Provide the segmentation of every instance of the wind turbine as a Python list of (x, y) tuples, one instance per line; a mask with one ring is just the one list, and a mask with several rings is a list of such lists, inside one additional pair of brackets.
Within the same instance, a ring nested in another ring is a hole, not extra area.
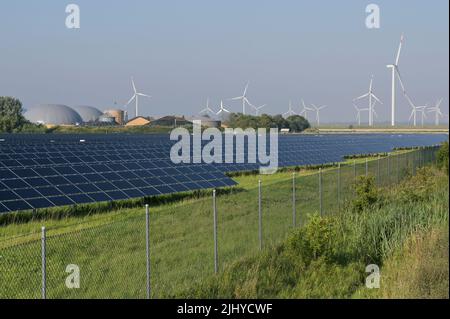
[(442, 117), (443, 117), (443, 115), (440, 109), (440, 104), (442, 103), (443, 99), (441, 98), (442, 99), (438, 100), (434, 107), (429, 108), (428, 112), (435, 112), (435, 125), (438, 126), (439, 124), (439, 118)]
[(308, 117), (307, 112), (310, 111), (315, 111), (312, 109), (307, 107), (303, 99), (302, 100), (302, 104), (303, 108), (301, 112), (300, 113), (301, 116), (305, 116), (304, 117), (306, 120)]
[(317, 127), (321, 126), (320, 125), (320, 110), (324, 109), (327, 106), (325, 105), (318, 107), (314, 104), (312, 104), (313, 107), (316, 112)]
[(209, 112), (210, 113), (214, 115), (215, 113), (209, 106), (209, 98), (207, 98), (206, 105), (207, 106), (198, 113), (201, 115), (204, 113), (206, 113), (207, 116)]
[(283, 113), (283, 116), (286, 116), (287, 114), (287, 117), (294, 115), (297, 115), (297, 113), (295, 113), (292, 109), (292, 104), (290, 100), (289, 103), (289, 108), (287, 112)]
[(354, 99), (353, 102), (363, 99), (367, 97), (368, 97), (369, 101), (369, 107), (368, 105), (369, 115), (369, 126), (373, 126), (373, 115), (377, 116), (376, 113), (374, 109), (375, 103), (378, 102), (381, 104), (384, 104), (374, 95), (373, 90), (373, 76), (372, 74), (370, 81), (369, 88), (369, 92)]
[(387, 68), (391, 68), (392, 74), (391, 78), (392, 84), (392, 89), (391, 87), (392, 92), (391, 103), (391, 125), (395, 127), (395, 104), (396, 100), (395, 95), (395, 78), (397, 74), (397, 76), (403, 91), (404, 94), (405, 92), (405, 88), (402, 81), (398, 66), (401, 51), (404, 39), (404, 35), (402, 33), (400, 40), (400, 42), (395, 61), (395, 62), (396, 63), (387, 65)]
[(416, 127), (417, 125), (417, 112), (421, 110), (422, 108), (426, 108), (426, 106), (416, 106), (412, 101), (408, 94), (407, 95), (405, 91), (405, 96), (412, 109), (409, 119), (410, 122), (412, 118), (413, 120), (413, 126)]
[(222, 99), (220, 103), (220, 108), (219, 110), (216, 114), (218, 115), (224, 112), (226, 113), (230, 113), (230, 111), (229, 111), (225, 108), (223, 104), (223, 100)]
[(139, 113), (139, 108), (138, 110), (139, 104), (139, 96), (141, 96), (151, 98), (151, 97), (152, 96), (141, 93), (137, 92), (137, 91), (133, 77), (131, 77), (131, 80), (134, 93), (133, 95), (128, 102), (127, 101), (126, 108), (134, 99), (135, 101), (135, 117), (137, 117)]
[(249, 84), (248, 81), (243, 92), (242, 96), (235, 97), (228, 100), (241, 100), (242, 102), (242, 109), (244, 116), (246, 113), (246, 104), (250, 105), (251, 107), (251, 103), (248, 101), (247, 96), (246, 96)]
[(353, 105), (356, 111), (357, 111), (357, 115), (356, 118), (358, 122), (358, 126), (361, 126), (361, 112), (363, 111), (367, 111), (370, 109), (366, 108), (358, 108), (358, 107), (354, 102)]
[(259, 114), (259, 111), (263, 108), (267, 106), (265, 103), (264, 105), (258, 106), (260, 107), (252, 106), (254, 107), (256, 116), (260, 115)]

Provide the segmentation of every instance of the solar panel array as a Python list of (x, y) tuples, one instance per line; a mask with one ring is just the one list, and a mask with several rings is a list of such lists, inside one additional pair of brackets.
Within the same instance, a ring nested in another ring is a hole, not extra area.
[[(95, 135), (85, 136), (75, 135), (0, 135), (0, 213), (42, 208), (129, 199), (194, 190), (231, 186), (237, 184), (223, 173), (258, 169), (261, 165), (252, 163), (216, 164), (192, 164), (188, 163), (174, 164), (170, 159), (170, 149), (175, 142), (170, 140), (168, 135)], [(304, 135), (300, 136), (279, 136), (279, 166), (309, 165), (341, 161), (344, 155), (383, 152), (388, 152), (394, 147), (405, 147), (434, 145), (448, 139), (446, 135), (325, 135), (319, 136)], [(234, 149), (234, 154), (249, 150), (246, 146), (239, 149)]]

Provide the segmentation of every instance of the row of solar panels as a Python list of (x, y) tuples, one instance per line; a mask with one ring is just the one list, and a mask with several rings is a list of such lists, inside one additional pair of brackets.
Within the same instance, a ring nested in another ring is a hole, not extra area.
[[(231, 164), (188, 164), (176, 165), (169, 159), (170, 149), (174, 142), (169, 140), (168, 136), (133, 136), (121, 135), (85, 137), (85, 141), (80, 142), (80, 136), (28, 136), (11, 136), (0, 137), (0, 212), (8, 212), (21, 210), (135, 198), (207, 188), (215, 188), (235, 185), (234, 181), (224, 175), (223, 172), (251, 170), (258, 169), (260, 165), (253, 163)], [(447, 136), (427, 135), (401, 137), (385, 135), (331, 136), (279, 136), (279, 166), (309, 165), (340, 161), (344, 155), (366, 153), (385, 152), (397, 147), (433, 145), (447, 139)], [(246, 152), (247, 147), (235, 150), (235, 153)]]

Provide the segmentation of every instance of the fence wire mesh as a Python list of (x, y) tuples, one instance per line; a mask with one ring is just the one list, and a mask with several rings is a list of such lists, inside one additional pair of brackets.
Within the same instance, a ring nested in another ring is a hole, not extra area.
[[(418, 167), (436, 162), (435, 149), (423, 149), (365, 160), (348, 161), (336, 167), (323, 169), (320, 173), (316, 172), (288, 173), (283, 178), (273, 180), (260, 176), (252, 177), (250, 187), (238, 187), (225, 192), (217, 191), (215, 202), (217, 217), (217, 260), (215, 259), (214, 210), (212, 196), (165, 205), (159, 209), (150, 208), (148, 234), (149, 240), (147, 252), (146, 216), (143, 209), (130, 216), (88, 227), (81, 224), (61, 229), (48, 229), (45, 238), (45, 255), (43, 249), (42, 233), (38, 232), (12, 238), (0, 239), (0, 298), (34, 299), (43, 297), (43, 285), (46, 298), (146, 298), (149, 292), (151, 298), (189, 297), (191, 288), (213, 277), (216, 261), (218, 273), (241, 257), (257, 253), (260, 249), (280, 243), (294, 227), (303, 227), (311, 214), (332, 215), (345, 208), (355, 196), (355, 181), (362, 175), (372, 176), (378, 186), (383, 187), (397, 183), (416, 172)], [(150, 276), (147, 280), (147, 261), (150, 266)], [(79, 287), (75, 286), (79, 273)], [(261, 178), (261, 188), (257, 183)]]

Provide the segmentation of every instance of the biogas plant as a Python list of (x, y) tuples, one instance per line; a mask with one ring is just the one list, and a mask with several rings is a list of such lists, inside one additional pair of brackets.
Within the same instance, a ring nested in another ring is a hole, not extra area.
[(24, 114), (26, 119), (33, 123), (40, 124), (50, 127), (53, 126), (62, 126), (66, 125), (69, 126), (87, 124), (123, 124), (125, 120), (125, 113), (123, 110), (115, 109), (101, 111), (95, 107), (82, 105), (78, 106), (70, 106), (59, 104), (41, 104), (27, 110)]

